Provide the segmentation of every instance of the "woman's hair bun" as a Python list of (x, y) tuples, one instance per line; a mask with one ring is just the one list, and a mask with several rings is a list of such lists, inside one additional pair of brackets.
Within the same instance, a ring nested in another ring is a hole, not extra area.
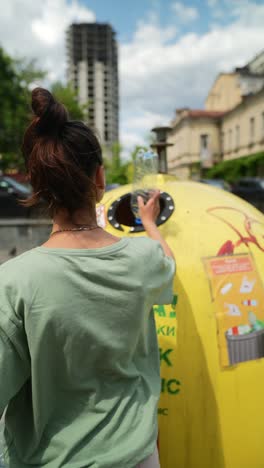
[(37, 87), (32, 92), (32, 109), (35, 116), (35, 121), (37, 132), (44, 135), (56, 134), (60, 131), (68, 120), (68, 114), (64, 106), (55, 100), (51, 93), (47, 90), (43, 88)]

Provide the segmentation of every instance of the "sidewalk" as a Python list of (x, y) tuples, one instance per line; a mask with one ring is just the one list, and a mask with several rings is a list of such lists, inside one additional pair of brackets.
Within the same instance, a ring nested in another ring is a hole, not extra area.
[(0, 420), (0, 468), (4, 468), (3, 460), (2, 455), (3, 445), (2, 447), (3, 436), (2, 431), (3, 433), (3, 424)]

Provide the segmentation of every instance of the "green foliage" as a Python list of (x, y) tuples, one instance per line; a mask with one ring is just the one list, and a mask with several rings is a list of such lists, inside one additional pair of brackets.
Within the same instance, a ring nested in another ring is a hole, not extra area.
[(30, 93), (29, 88), (30, 84), (35, 80), (44, 76), (43, 71), (36, 70), (34, 61), (27, 62), (24, 60), (15, 60), (10, 57), (0, 47), (0, 100), (1, 104), (0, 109), (0, 156), (1, 169), (14, 168), (20, 169), (24, 167), (20, 149), (23, 136), (25, 129), (29, 122), (30, 111), (29, 104), (29, 97)]
[[(24, 164), (20, 149), (24, 132), (30, 120), (31, 115), (30, 102), (30, 92), (32, 88), (32, 84), (45, 77), (46, 73), (38, 68), (35, 60), (28, 60), (24, 58), (18, 59), (14, 59), (7, 55), (1, 47), (0, 49), (0, 100), (1, 104), (0, 109), (0, 168), (3, 170), (14, 168), (20, 170), (24, 170)], [(52, 91), (57, 99), (67, 107), (71, 119), (83, 120), (85, 115), (84, 108), (78, 105), (76, 94), (70, 85), (65, 86), (59, 82), (53, 84)]]
[(263, 173), (264, 167), (264, 152), (255, 153), (255, 154), (232, 160), (222, 162), (218, 164), (209, 170), (206, 175), (207, 178), (221, 178), (226, 180), (231, 183), (237, 180), (242, 177), (260, 175), (258, 174)]
[(112, 153), (111, 158), (104, 158), (104, 164), (106, 171), (106, 183), (109, 184), (117, 183), (123, 185), (128, 183), (127, 172), (127, 163), (122, 162), (121, 157), (122, 146), (117, 142), (112, 145), (111, 152)]
[(33, 83), (45, 78), (46, 74), (46, 72), (42, 70), (39, 69), (37, 65), (36, 59), (19, 58), (13, 60), (15, 67), (17, 75), (18, 74), (20, 81), (21, 86), (23, 86), (28, 92), (29, 94), (29, 89), (32, 84)]
[(191, 177), (196, 177), (200, 176), (201, 170), (201, 163), (199, 162), (194, 162), (193, 164), (192, 162), (190, 169), (190, 173)]
[(140, 146), (136, 146), (132, 151), (128, 160), (123, 161), (121, 157), (122, 148), (119, 143), (114, 143), (111, 149), (111, 159), (106, 157), (104, 159), (104, 164), (106, 171), (106, 184), (118, 183), (121, 185), (132, 183), (133, 179), (134, 166), (133, 164), (136, 157), (137, 152), (142, 148), (146, 150), (148, 148)]
[(132, 151), (131, 153), (131, 157), (132, 161), (135, 161), (137, 154), (137, 153), (141, 150), (147, 151), (149, 147), (145, 146), (136, 145)]
[(55, 98), (67, 108), (69, 115), (72, 120), (84, 120), (85, 116), (85, 110), (87, 110), (88, 106), (80, 106), (77, 99), (77, 95), (73, 88), (72, 88), (70, 84), (65, 86), (59, 82), (55, 82), (52, 86), (51, 91)]
[(127, 164), (126, 171), (127, 179), (127, 183), (131, 183), (133, 182), (134, 172), (134, 162), (136, 158), (138, 151), (142, 149), (146, 151), (148, 150), (147, 146), (142, 146), (136, 145), (132, 151), (130, 155), (130, 159)]

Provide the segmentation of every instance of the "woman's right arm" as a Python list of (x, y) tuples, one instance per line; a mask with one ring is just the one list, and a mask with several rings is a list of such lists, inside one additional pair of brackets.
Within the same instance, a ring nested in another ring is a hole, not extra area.
[(145, 205), (142, 197), (138, 196), (139, 215), (141, 219), (143, 225), (148, 236), (154, 240), (159, 241), (163, 249), (165, 255), (174, 259), (175, 260), (174, 254), (161, 234), (155, 222), (159, 214), (160, 209), (159, 204), (160, 191), (155, 191)]

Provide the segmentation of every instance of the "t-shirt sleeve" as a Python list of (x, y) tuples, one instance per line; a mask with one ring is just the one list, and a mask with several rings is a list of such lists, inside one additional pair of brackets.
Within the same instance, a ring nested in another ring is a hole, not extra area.
[(30, 361), (26, 336), (22, 321), (14, 312), (11, 306), (4, 298), (3, 290), (0, 285), (0, 415), (1, 415), (8, 403), (18, 392), (30, 376)]
[(154, 241), (153, 250), (150, 263), (151, 269), (152, 270), (150, 275), (151, 281), (151, 291), (153, 295), (153, 304), (159, 305), (166, 304), (171, 304), (173, 297), (173, 283), (176, 270), (176, 264), (174, 259), (170, 257), (166, 256), (161, 245), (158, 241)]

